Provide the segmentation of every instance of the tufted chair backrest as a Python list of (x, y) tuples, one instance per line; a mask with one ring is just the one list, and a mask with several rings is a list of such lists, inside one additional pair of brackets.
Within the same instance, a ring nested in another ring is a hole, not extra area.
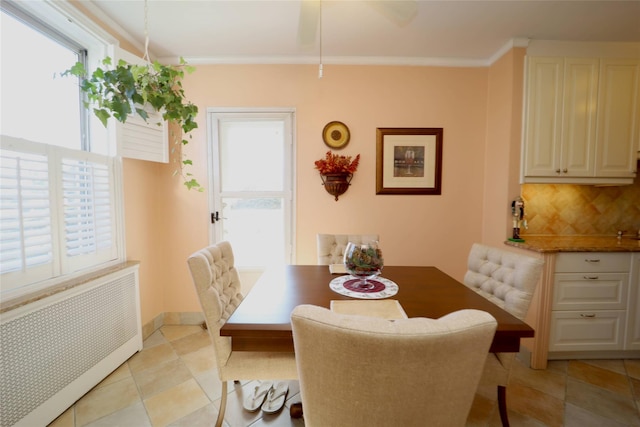
[(197, 251), (188, 258), (188, 264), (207, 326), (209, 334), (213, 344), (216, 355), (218, 369), (225, 366), (231, 352), (231, 342), (230, 337), (221, 337), (219, 333), (220, 328), (235, 310), (242, 300), (241, 285), (238, 273), (234, 265), (234, 257), (230, 243), (224, 241)]
[(344, 253), (348, 242), (352, 242), (358, 244), (368, 243), (379, 240), (379, 236), (375, 234), (355, 235), (341, 234), (317, 234), (317, 264), (322, 265), (341, 264), (343, 261)]
[(544, 262), (540, 259), (483, 245), (477, 243), (472, 245), (468, 258), (468, 270), (464, 277), (464, 284), (521, 320), (526, 316), (533, 294), (541, 276)]
[(309, 305), (299, 305), (292, 311), (291, 320), (305, 425), (309, 427), (344, 426), (464, 426), (496, 328), (496, 320), (488, 313), (477, 310), (460, 310), (437, 319), (419, 318), (401, 319), (390, 321), (381, 318), (339, 314), (325, 308)]

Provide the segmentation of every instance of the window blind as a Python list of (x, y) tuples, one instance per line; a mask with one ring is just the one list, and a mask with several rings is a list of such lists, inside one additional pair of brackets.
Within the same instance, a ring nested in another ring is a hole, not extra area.
[(115, 199), (114, 192), (114, 159), (107, 156), (21, 140), (3, 135), (0, 153), (1, 165), (1, 204), (0, 229), (2, 233), (2, 242), (0, 246), (0, 272), (2, 276), (2, 292), (60, 275), (72, 273), (117, 259)]
[(53, 249), (51, 215), (48, 160), (43, 147), (31, 146), (29, 152), (22, 152), (14, 150), (2, 150), (0, 158), (0, 201), (1, 205), (0, 230), (2, 237), (0, 241), (0, 270), (3, 274), (9, 272), (15, 273), (30, 270), (35, 280), (45, 278), (52, 275)]

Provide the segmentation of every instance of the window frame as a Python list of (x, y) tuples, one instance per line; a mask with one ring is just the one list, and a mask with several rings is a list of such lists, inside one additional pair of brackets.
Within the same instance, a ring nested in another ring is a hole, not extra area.
[[(42, 291), (65, 286), (65, 282), (79, 280), (84, 276), (123, 263), (126, 259), (124, 223), (124, 203), (122, 161), (120, 156), (115, 119), (110, 119), (106, 129), (88, 109), (82, 130), (87, 136), (87, 143), (83, 143), (83, 149), (90, 158), (96, 154), (110, 157), (113, 170), (113, 179), (112, 186), (114, 209), (113, 247), (116, 255), (114, 260), (83, 266), (81, 270), (69, 272), (57, 271), (54, 277), (21, 285), (10, 289), (4, 289), (0, 292), (3, 302), (10, 302), (20, 298), (24, 298)], [(85, 47), (88, 52), (86, 66), (89, 72), (97, 67), (105, 56), (114, 58), (119, 41), (83, 14), (68, 1), (43, 0), (26, 2), (17, 2), (9, 0), (2, 0), (2, 10), (30, 25), (32, 21), (25, 21), (24, 16), (31, 17), (34, 21), (44, 23), (46, 27), (75, 43)], [(56, 245), (65, 244), (61, 237), (52, 242)], [(54, 236), (63, 234), (55, 224)], [(62, 204), (62, 199), (57, 199), (51, 204)]]

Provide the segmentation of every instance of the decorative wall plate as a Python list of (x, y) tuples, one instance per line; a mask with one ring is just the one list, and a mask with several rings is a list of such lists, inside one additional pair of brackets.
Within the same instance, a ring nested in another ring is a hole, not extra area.
[(322, 133), (323, 139), (326, 145), (330, 147), (335, 149), (339, 149), (345, 147), (348, 143), (350, 139), (350, 133), (348, 127), (344, 123), (337, 121), (332, 121), (327, 124), (324, 128)]

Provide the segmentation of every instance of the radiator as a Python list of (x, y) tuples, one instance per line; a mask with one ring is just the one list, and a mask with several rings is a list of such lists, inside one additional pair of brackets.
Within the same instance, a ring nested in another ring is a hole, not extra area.
[(4, 313), (0, 316), (0, 426), (46, 426), (142, 347), (137, 265), (102, 277)]

